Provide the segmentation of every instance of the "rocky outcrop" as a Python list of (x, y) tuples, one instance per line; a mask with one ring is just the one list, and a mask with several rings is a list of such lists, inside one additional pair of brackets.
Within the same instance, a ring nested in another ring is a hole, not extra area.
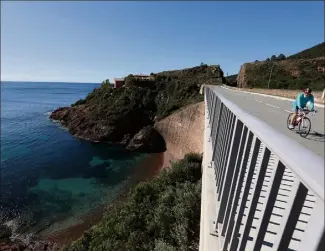
[[(50, 119), (58, 121), (69, 130), (70, 133), (75, 136), (92, 142), (107, 142), (125, 145), (127, 144), (131, 136), (148, 124), (152, 124), (152, 120), (146, 112), (138, 109), (130, 109), (124, 115), (123, 113), (110, 116), (108, 114), (102, 114), (104, 118), (94, 117), (92, 112), (91, 107), (81, 106), (76, 107), (65, 107), (57, 109), (50, 115)], [(109, 120), (104, 116), (109, 116)]]
[(247, 82), (245, 78), (246, 68), (247, 64), (243, 64), (241, 67), (236, 79), (237, 87), (242, 88), (248, 87), (247, 86)]
[(143, 152), (157, 153), (164, 152), (166, 149), (166, 145), (164, 139), (156, 130), (153, 126), (147, 126), (139, 131), (130, 141), (126, 148), (126, 149), (130, 151)]
[(63, 107), (56, 110), (50, 115), (50, 119), (58, 121), (69, 130), (72, 135), (88, 140), (95, 142), (100, 141), (106, 136), (109, 132), (108, 128), (101, 127), (100, 124), (93, 123), (92, 121), (87, 119), (88, 117), (87, 110), (82, 106), (77, 107)]
[(198, 153), (203, 153), (203, 144), (204, 122), (204, 101), (199, 103), (187, 106), (177, 111), (160, 121), (155, 124), (156, 130), (162, 135), (165, 140), (167, 149), (164, 155), (164, 167), (169, 167), (171, 161), (182, 159), (185, 155), (185, 154), (193, 152)]
[[(114, 89), (105, 84), (100, 87), (95, 89), (84, 99), (78, 101), (70, 107), (65, 107), (55, 110), (50, 116), (51, 119), (59, 121), (62, 125), (66, 127), (72, 135), (94, 142), (104, 142), (126, 146), (129, 144), (131, 139), (144, 127), (153, 125), (156, 121), (160, 120), (184, 106), (202, 101), (204, 97), (198, 93), (202, 84), (218, 81), (221, 83), (224, 80), (223, 73), (219, 65), (214, 66), (202, 65), (195, 67), (181, 70), (162, 72), (155, 74), (151, 74), (153, 80), (147, 81), (142, 81), (141, 86), (133, 85)], [(140, 143), (139, 139), (134, 139), (128, 149), (143, 151), (143, 149), (151, 149), (156, 152), (156, 146), (150, 145), (146, 142)], [(153, 130), (148, 128), (141, 132), (145, 137), (149, 133), (149, 138), (157, 138)]]

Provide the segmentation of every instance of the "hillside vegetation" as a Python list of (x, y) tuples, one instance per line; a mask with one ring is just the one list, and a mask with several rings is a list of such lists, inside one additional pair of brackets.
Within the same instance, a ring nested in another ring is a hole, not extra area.
[(273, 55), (271, 58), (264, 61), (256, 61), (253, 63), (247, 63), (243, 64), (238, 75), (233, 75), (228, 77), (227, 80), (228, 85), (247, 88), (259, 88), (282, 89), (301, 89), (308, 86), (315, 90), (323, 90), (325, 81), (325, 56), (324, 58), (325, 43), (322, 43), (311, 48), (285, 58), (282, 54), (277, 57)]
[(170, 169), (166, 169), (161, 172), (151, 181), (140, 183), (131, 190), (126, 201), (107, 214), (101, 222), (85, 233), (79, 240), (64, 248), (64, 251), (176, 251), (190, 251), (198, 250), (199, 240), (201, 196), (201, 166), (202, 156), (195, 154), (187, 154), (184, 159), (174, 163)]
[(196, 67), (180, 70), (166, 71), (155, 74), (150, 73), (154, 80), (150, 81), (136, 81), (131, 74), (125, 78), (126, 86), (118, 89), (113, 89), (111, 85), (102, 84), (101, 88), (96, 89), (85, 98), (76, 102), (73, 106), (80, 104), (92, 105), (96, 104), (95, 109), (97, 115), (104, 113), (107, 114), (111, 112), (116, 111), (122, 108), (132, 107), (133, 103), (139, 104), (139, 108), (148, 108), (150, 112), (155, 114), (159, 119), (167, 116), (173, 111), (186, 105), (197, 102), (202, 100), (202, 96), (199, 94), (200, 86), (205, 83), (210, 83), (214, 80), (221, 83), (225, 81), (222, 69), (218, 66), (201, 65)]
[(319, 57), (324, 57), (325, 55), (325, 42), (323, 42), (319, 44), (308, 49), (302, 51), (293, 55), (289, 56), (288, 59), (311, 59)]
[(161, 72), (156, 74), (152, 73), (152, 81), (136, 81), (131, 74), (127, 77), (125, 86), (115, 89), (109, 84), (104, 81), (100, 88), (95, 89), (84, 99), (79, 100), (70, 107), (60, 108), (55, 111), (51, 114), (51, 118), (60, 121), (73, 135), (93, 141), (106, 142), (122, 142), (127, 143), (133, 135), (143, 128), (148, 125), (153, 125), (155, 121), (165, 117), (174, 111), (186, 105), (198, 102), (203, 100), (203, 96), (199, 94), (200, 86), (206, 83), (220, 83), (225, 82), (221, 68), (218, 66), (210, 66), (202, 64), (201, 66), (181, 70)]
[(271, 89), (301, 89), (306, 87), (310, 87), (314, 90), (321, 90), (324, 88), (325, 78), (325, 73), (318, 71), (318, 66), (325, 65), (325, 59), (322, 58), (314, 59), (286, 60), (279, 62), (265, 62), (257, 64), (247, 64), (242, 69), (237, 79), (237, 85), (241, 87), (264, 88), (268, 88), (268, 84), (271, 68), (272, 70), (271, 78), (269, 85)]

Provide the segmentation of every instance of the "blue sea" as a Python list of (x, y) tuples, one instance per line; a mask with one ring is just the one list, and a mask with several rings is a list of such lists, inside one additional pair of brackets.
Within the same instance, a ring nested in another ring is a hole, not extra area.
[(20, 82), (1, 82), (1, 158), (0, 223), (6, 221), (14, 219), (28, 231), (51, 233), (78, 223), (80, 217), (97, 207), (108, 203), (114, 199), (133, 175), (135, 166), (146, 156), (142, 154), (129, 153), (120, 148), (108, 146), (107, 144), (93, 144), (74, 137), (64, 128), (59, 124), (49, 119), (50, 113), (58, 107), (67, 106), (84, 97), (95, 88), (99, 87), (99, 84), (71, 83), (42, 83)]

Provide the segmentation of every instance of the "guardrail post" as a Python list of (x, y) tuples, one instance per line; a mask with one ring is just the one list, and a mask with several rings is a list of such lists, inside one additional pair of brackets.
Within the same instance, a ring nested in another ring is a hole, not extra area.
[(234, 225), (231, 241), (230, 251), (232, 251), (237, 250), (238, 242), (239, 240), (237, 234), (239, 233), (239, 229), (241, 224), (244, 213), (245, 208), (249, 191), (257, 159), (259, 150), (260, 148), (260, 140), (254, 136), (253, 149), (251, 156), (250, 161), (247, 167), (247, 175), (246, 179), (243, 184), (243, 193), (239, 203), (239, 207), (237, 216), (235, 222), (235, 227)]
[(213, 121), (212, 122), (212, 126), (214, 130), (212, 131), (211, 136), (213, 140), (213, 144), (217, 143), (216, 142), (216, 134), (218, 129), (219, 123), (219, 116), (221, 109), (221, 104), (222, 104), (219, 99), (217, 99), (216, 106), (216, 110)]
[(210, 133), (210, 139), (213, 134), (214, 128), (214, 124), (216, 115), (218, 112), (218, 100), (216, 95), (214, 101), (215, 99), (215, 101), (212, 114), (212, 121), (210, 125), (211, 130)]
[(212, 156), (212, 159), (216, 166), (216, 163), (215, 159), (217, 155), (218, 149), (219, 149), (222, 142), (221, 138), (223, 137), (223, 130), (225, 123), (226, 111), (224, 106), (222, 102), (220, 105), (220, 112), (218, 118), (217, 130), (216, 130), (214, 138), (214, 148)]
[(223, 130), (221, 133), (221, 138), (219, 144), (219, 148), (216, 157), (216, 166), (217, 172), (216, 181), (217, 189), (217, 193), (219, 192), (220, 180), (222, 176), (223, 168), (221, 164), (224, 156), (224, 150), (226, 146), (226, 141), (228, 128), (230, 123), (229, 122), (230, 118), (231, 120), (231, 114), (227, 108), (225, 111), (225, 116), (223, 122)]
[(220, 235), (225, 236), (227, 228), (228, 228), (228, 224), (230, 221), (230, 214), (232, 209), (235, 205), (233, 203), (235, 190), (237, 181), (239, 177), (240, 167), (246, 146), (247, 145), (248, 133), (247, 127), (244, 126), (242, 132), (241, 138), (240, 140), (239, 151), (237, 151), (236, 162), (235, 160), (234, 170), (233, 174), (231, 178), (231, 182), (229, 196), (227, 203), (225, 215), (224, 217), (222, 231)]
[(222, 148), (224, 141), (223, 139), (225, 134), (225, 127), (227, 122), (228, 112), (227, 114), (227, 109), (224, 107), (222, 114), (222, 115), (220, 118), (220, 128), (218, 134), (218, 138), (215, 142), (215, 146), (216, 146), (213, 153), (213, 161), (214, 165), (215, 175), (216, 187), (217, 185), (219, 172), (220, 170), (219, 165), (220, 153), (220, 149)]
[(217, 96), (215, 95), (214, 94), (212, 98), (211, 113), (209, 119), (208, 127), (212, 129), (212, 125), (211, 120), (213, 121), (214, 116), (216, 108), (215, 105), (216, 107), (215, 103), (216, 105)]
[(237, 156), (240, 143), (240, 139), (242, 135), (243, 131), (243, 123), (237, 119), (236, 120), (235, 129), (235, 133), (233, 133), (230, 145), (230, 153), (228, 157), (227, 163), (225, 166), (225, 176), (224, 180), (221, 185), (220, 194), (220, 205), (219, 209), (217, 213), (216, 222), (219, 223), (223, 223), (224, 214), (225, 212), (231, 184), (231, 179), (234, 172), (235, 167), (236, 157)]
[(219, 201), (221, 197), (221, 189), (223, 185), (224, 181), (224, 178), (226, 170), (226, 161), (228, 158), (230, 150), (230, 142), (233, 136), (234, 132), (234, 130), (233, 129), (236, 122), (235, 119), (236, 119), (234, 114), (230, 112), (230, 123), (228, 123), (225, 140), (225, 147), (224, 145), (222, 156), (220, 165), (221, 169), (220, 170), (222, 171), (221, 174), (219, 185), (217, 188), (218, 198)]
[(285, 169), (284, 165), (283, 165), (279, 160), (277, 165), (273, 171), (270, 178), (269, 187), (265, 196), (266, 197), (266, 201), (263, 205), (262, 209), (261, 210), (262, 214), (259, 221), (258, 220), (256, 228), (257, 234), (256, 238), (254, 238), (253, 243), (253, 251), (257, 251), (261, 250), (261, 249), (263, 242), (272, 213), (272, 210), (275, 204), (276, 198), (278, 193)]
[(248, 214), (246, 220), (243, 224), (244, 226), (244, 230), (240, 238), (239, 246), (239, 250), (245, 250), (245, 249), (251, 228), (257, 205), (260, 195), (268, 164), (270, 157), (270, 151), (264, 145), (262, 151), (261, 157), (262, 155), (262, 159), (260, 164), (256, 169), (256, 176), (257, 176), (252, 192), (253, 196), (250, 201), (246, 204), (248, 208)]
[[(222, 102), (220, 102), (220, 111), (218, 113), (217, 124), (215, 132), (215, 135), (211, 136), (214, 138), (213, 143), (215, 145), (219, 144), (218, 143), (218, 140), (220, 133), (222, 121), (222, 117), (224, 116), (224, 106)], [(215, 155), (215, 151), (216, 147), (215, 146), (212, 156), (212, 160), (214, 160)]]
[[(231, 209), (229, 223), (226, 232), (225, 243), (229, 243), (231, 244), (237, 240), (237, 236), (239, 229), (240, 224), (237, 227), (235, 218), (239, 219), (238, 218), (237, 205), (240, 205), (240, 197), (241, 189), (244, 185), (244, 180), (245, 172), (249, 163), (249, 156), (251, 151), (253, 140), (253, 134), (252, 132), (248, 132), (246, 141), (244, 149), (244, 155), (242, 159), (240, 164), (238, 173), (239, 173), (236, 183), (235, 192), (233, 203), (233, 205)], [(239, 218), (240, 222), (241, 220), (242, 214)]]

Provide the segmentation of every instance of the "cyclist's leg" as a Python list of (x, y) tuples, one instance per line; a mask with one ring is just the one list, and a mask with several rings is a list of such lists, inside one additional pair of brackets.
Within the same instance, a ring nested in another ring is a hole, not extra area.
[(291, 124), (293, 127), (295, 120), (296, 122), (297, 113), (298, 115), (298, 107), (296, 106), (295, 105), (293, 110), (294, 114), (291, 118)]

